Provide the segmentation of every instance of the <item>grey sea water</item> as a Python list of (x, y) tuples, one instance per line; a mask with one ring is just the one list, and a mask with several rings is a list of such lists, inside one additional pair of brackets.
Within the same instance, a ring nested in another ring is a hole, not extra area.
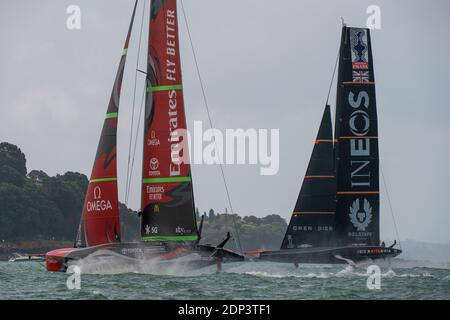
[(124, 265), (110, 261), (100, 263), (87, 261), (80, 264), (81, 272), (81, 290), (69, 290), (66, 285), (69, 274), (46, 272), (43, 264), (35, 262), (16, 263), (0, 262), (0, 299), (450, 299), (450, 265), (446, 264), (431, 267), (429, 263), (417, 263), (401, 261), (393, 261), (389, 264), (381, 265), (381, 290), (369, 290), (366, 285), (367, 280), (366, 265), (351, 266), (347, 265), (301, 265), (297, 270), (293, 265), (272, 263), (242, 263), (224, 264), (224, 273), (216, 274), (214, 266), (194, 271), (172, 270), (157, 270), (144, 264), (137, 266)]

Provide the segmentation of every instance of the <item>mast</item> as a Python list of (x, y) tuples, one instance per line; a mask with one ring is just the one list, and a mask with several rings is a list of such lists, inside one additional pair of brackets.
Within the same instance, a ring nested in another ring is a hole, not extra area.
[(158, 0), (151, 3), (147, 75), (147, 90), (145, 110), (142, 193), (141, 206), (141, 241), (197, 241), (199, 237), (195, 220), (195, 209), (187, 140), (185, 111), (184, 107), (179, 42), (176, 0)]
[(282, 243), (281, 249), (289, 249), (310, 246), (318, 247), (321, 246), (330, 246), (333, 242), (335, 218), (335, 194), (336, 190), (333, 151), (332, 125), (331, 120), (330, 106), (326, 105), (320, 126), (310, 160), (296, 204), (289, 225)]
[(120, 223), (118, 201), (117, 172), (117, 161), (116, 157), (117, 147), (117, 130), (119, 106), (122, 82), (127, 53), (136, 11), (138, 1), (136, 0), (122, 55), (108, 106), (91, 175), (86, 195), (80, 224), (75, 246), (81, 247), (86, 246), (92, 246), (104, 243), (120, 241), (121, 237), (120, 232)]
[(377, 117), (374, 74), (370, 30), (363, 28), (351, 28), (344, 25), (342, 29), (337, 90), (335, 139), (337, 139), (335, 154), (335, 159), (337, 171), (336, 214), (336, 229), (338, 244), (343, 245), (379, 245), (379, 162)]

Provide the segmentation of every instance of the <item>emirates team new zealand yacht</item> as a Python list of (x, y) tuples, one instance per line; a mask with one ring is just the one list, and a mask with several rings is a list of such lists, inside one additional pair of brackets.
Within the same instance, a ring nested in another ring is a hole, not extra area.
[(158, 263), (164, 264), (177, 261), (181, 257), (193, 256), (193, 259), (182, 259), (184, 264), (188, 264), (194, 268), (217, 263), (219, 269), (222, 262), (243, 260), (243, 256), (230, 250), (225, 250), (224, 246), (230, 237), (229, 233), (223, 242), (216, 246), (200, 245), (202, 223), (197, 228), (190, 165), (180, 160), (187, 157), (187, 140), (184, 134), (186, 127), (181, 71), (176, 0), (153, 0), (151, 4), (150, 15), (146, 80), (146, 93), (142, 175), (141, 226), (141, 243), (122, 243), (119, 212), (117, 166), (117, 130), (122, 82), (129, 43), (138, 1), (135, 2), (131, 21), (106, 114), (81, 217), (78, 233), (74, 248), (67, 248), (51, 251), (46, 254), (47, 271), (65, 271), (70, 262), (98, 252), (107, 255), (118, 255), (130, 259), (157, 259)]
[(374, 74), (370, 33), (369, 29), (347, 27), (343, 25), (339, 57), (335, 125), (333, 138), (330, 108), (327, 102), (304, 180), (286, 233), (279, 251), (265, 251), (256, 253), (260, 260), (296, 263), (344, 263), (349, 260), (356, 262), (363, 260), (395, 257), (401, 253), (400, 249), (385, 246), (383, 242), (380, 246), (380, 213), (378, 132)]

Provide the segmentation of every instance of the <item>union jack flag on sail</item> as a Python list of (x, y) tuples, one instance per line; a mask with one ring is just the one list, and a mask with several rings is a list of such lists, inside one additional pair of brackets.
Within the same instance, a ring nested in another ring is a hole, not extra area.
[(352, 71), (353, 77), (353, 82), (369, 82), (369, 71)]

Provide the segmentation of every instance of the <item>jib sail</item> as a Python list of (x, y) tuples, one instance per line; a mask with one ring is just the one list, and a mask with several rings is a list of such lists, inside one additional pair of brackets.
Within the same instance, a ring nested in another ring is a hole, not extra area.
[(123, 76), (129, 42), (137, 6), (136, 0), (123, 52), (111, 95), (94, 163), (83, 208), (82, 216), (76, 242), (76, 246), (91, 246), (111, 242), (120, 241), (120, 224), (118, 202), (117, 171), (117, 161), (116, 157), (117, 147), (117, 132), (119, 103)]
[(331, 245), (333, 240), (335, 219), (335, 193), (336, 193), (332, 129), (330, 107), (326, 105), (320, 127), (311, 157), (295, 207), (294, 211), (284, 238), (282, 244), (281, 249), (289, 249), (313, 246), (314, 247)]
[(337, 90), (336, 117), (335, 137), (338, 141), (336, 145), (337, 183), (336, 231), (339, 244), (346, 245), (379, 245), (379, 165), (378, 142), (377, 113), (375, 95), (375, 89), (370, 30), (362, 28), (352, 28), (344, 26), (342, 32)]
[(141, 206), (142, 213), (141, 220), (141, 240), (146, 241), (194, 241), (198, 239), (198, 235), (195, 218), (193, 191), (189, 160), (186, 130), (186, 122), (183, 98), (176, 0), (161, 0), (152, 2), (150, 18), (147, 77), (147, 91), (145, 111), (142, 193)]

